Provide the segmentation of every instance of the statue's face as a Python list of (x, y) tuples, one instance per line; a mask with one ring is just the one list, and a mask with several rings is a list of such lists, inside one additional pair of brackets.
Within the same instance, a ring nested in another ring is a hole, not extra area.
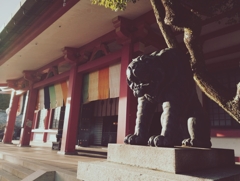
[(151, 77), (150, 75), (151, 73), (146, 66), (143, 65), (145, 64), (132, 63), (131, 66), (128, 67), (126, 72), (127, 76), (127, 79), (129, 87), (133, 90), (133, 93), (135, 97), (140, 97), (144, 96), (144, 94), (148, 93), (148, 86), (149, 86), (151, 81), (150, 78)]
[(155, 96), (156, 89), (157, 89), (161, 88), (159, 86), (161, 82), (162, 82), (164, 78), (162, 69), (156, 66), (153, 59), (149, 58), (149, 56), (142, 56), (133, 60), (129, 65), (126, 71), (127, 79), (128, 84), (131, 90), (132, 90), (135, 97), (141, 97), (145, 95), (146, 94), (150, 96)]

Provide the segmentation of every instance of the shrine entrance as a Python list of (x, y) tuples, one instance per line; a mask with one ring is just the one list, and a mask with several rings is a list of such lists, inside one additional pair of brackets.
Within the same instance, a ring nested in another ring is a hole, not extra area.
[(78, 145), (81, 146), (89, 146), (93, 145), (100, 146), (107, 146), (109, 142), (110, 143), (116, 143), (117, 134), (118, 116), (118, 98), (114, 98), (110, 99), (94, 101), (82, 105), (81, 115), (79, 123), (78, 136)]

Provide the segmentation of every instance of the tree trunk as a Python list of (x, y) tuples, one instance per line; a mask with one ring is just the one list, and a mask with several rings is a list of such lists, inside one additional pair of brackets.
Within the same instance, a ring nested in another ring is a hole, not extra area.
[(169, 26), (164, 23), (165, 11), (163, 6), (160, 0), (150, 0), (156, 19), (156, 20), (164, 38), (166, 43), (169, 48), (178, 48), (179, 46), (179, 45), (172, 31), (170, 26)]
[(193, 73), (194, 79), (197, 84), (204, 93), (221, 107), (238, 122), (240, 123), (240, 109), (239, 111), (240, 103), (240, 84), (238, 84), (236, 96), (224, 87), (207, 72), (205, 67), (204, 55), (202, 49), (201, 41), (199, 40), (201, 31), (201, 19), (192, 12), (182, 6), (179, 0), (150, 0), (160, 29), (167, 44), (169, 48), (174, 47), (178, 47), (177, 42), (170, 27), (166, 25), (168, 25), (180, 29), (184, 31), (184, 42), (191, 56), (190, 62)]

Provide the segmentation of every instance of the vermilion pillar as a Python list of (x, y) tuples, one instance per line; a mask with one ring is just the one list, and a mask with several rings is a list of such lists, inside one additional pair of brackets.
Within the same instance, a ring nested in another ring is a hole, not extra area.
[[(47, 112), (47, 117), (44, 119), (46, 119), (44, 123), (44, 129), (47, 130), (49, 129), (50, 120), (52, 116), (52, 109), (49, 109)], [(44, 132), (43, 135), (43, 142), (47, 142), (47, 137), (48, 133), (46, 132)]]
[(34, 116), (34, 112), (36, 108), (37, 99), (38, 91), (37, 89), (30, 89), (27, 94), (26, 100), (25, 105), (26, 103), (23, 118), (23, 127), (22, 127), (20, 139), (19, 146), (29, 146), (31, 137), (32, 123), (33, 125)]
[(6, 126), (4, 134), (3, 141), (1, 142), (6, 143), (10, 143), (12, 142), (12, 138), (14, 131), (15, 124), (17, 111), (18, 107), (19, 97), (21, 96), (16, 95), (16, 92), (14, 91), (12, 91), (9, 107), (9, 113), (7, 119)]
[(66, 100), (65, 114), (63, 128), (62, 140), (61, 145), (61, 150), (57, 153), (62, 154), (71, 154), (75, 152), (76, 140), (78, 125), (80, 103), (82, 83), (82, 75), (77, 73), (77, 65), (76, 65), (71, 68), (69, 78), (69, 84), (67, 102)]
[(126, 70), (128, 65), (132, 60), (133, 49), (133, 45), (134, 44), (130, 43), (125, 45), (124, 46), (122, 50), (121, 62), (120, 83), (119, 107), (118, 114), (118, 124), (117, 139), (117, 143), (123, 143), (124, 137), (129, 134), (134, 133), (134, 129), (136, 117), (137, 104), (137, 100), (133, 95), (132, 91), (129, 88), (127, 84)]

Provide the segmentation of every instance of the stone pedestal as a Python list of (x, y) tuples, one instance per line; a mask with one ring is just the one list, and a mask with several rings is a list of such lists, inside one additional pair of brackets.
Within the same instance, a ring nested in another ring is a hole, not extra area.
[(78, 162), (78, 169), (77, 178), (86, 181), (143, 181), (162, 181), (166, 180), (177, 181), (215, 181), (220, 180), (233, 181), (240, 180), (240, 166), (235, 166), (234, 159), (234, 151), (225, 149), (213, 149), (191, 148), (178, 147), (172, 148), (160, 148), (143, 146), (139, 146), (115, 144), (109, 144), (108, 149), (108, 156), (107, 161), (89, 162)]

